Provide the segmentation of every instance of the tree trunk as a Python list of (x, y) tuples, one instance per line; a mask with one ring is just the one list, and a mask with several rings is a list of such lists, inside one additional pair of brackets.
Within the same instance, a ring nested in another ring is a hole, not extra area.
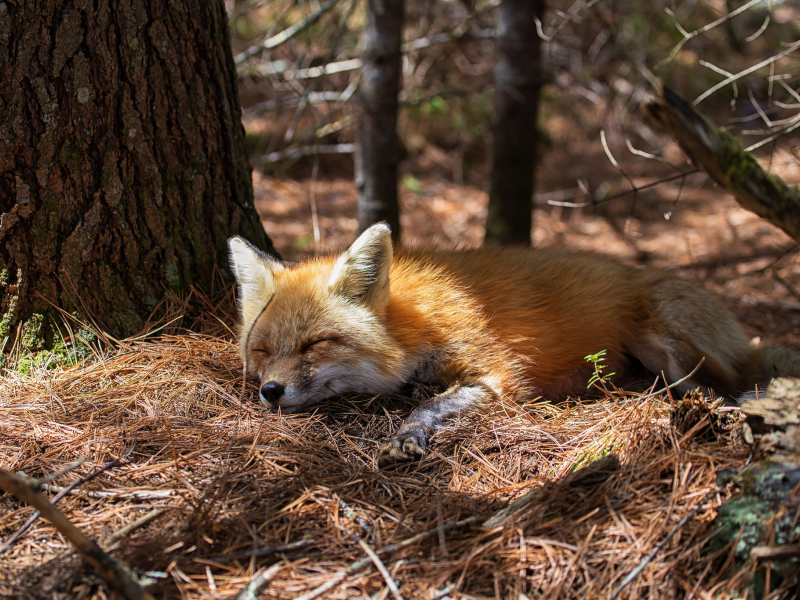
[(356, 157), (356, 181), (358, 192), (358, 218), (360, 231), (379, 221), (386, 221), (391, 228), (393, 237), (399, 240), (400, 232), (398, 193), (398, 167), (402, 153), (397, 131), (398, 97), (401, 73), (401, 39), (404, 10), (403, 0), (368, 0), (367, 5), (368, 22), (364, 32), (364, 49), (362, 73), (358, 96), (360, 121)]
[(226, 237), (237, 232), (267, 251), (273, 250), (255, 212), (225, 9), (221, 0), (207, 2), (128, 0), (113, 5), (107, 0), (44, 0), (40, 2), (0, 0), (0, 175), (0, 314), (0, 343), (14, 339), (18, 325), (41, 323), (51, 304), (89, 315), (115, 335), (136, 333), (167, 288), (180, 292), (195, 284), (209, 290), (216, 264), (227, 274)]
[(530, 245), (531, 236), (535, 166), (538, 135), (536, 123), (537, 119), (539, 94), (542, 83), (540, 64), (540, 42), (535, 19), (541, 20), (544, 12), (544, 0), (500, 0), (500, 36), (498, 60), (494, 70), (495, 90), (495, 117), (493, 125), (493, 155), (490, 191), (485, 237), (486, 242)]

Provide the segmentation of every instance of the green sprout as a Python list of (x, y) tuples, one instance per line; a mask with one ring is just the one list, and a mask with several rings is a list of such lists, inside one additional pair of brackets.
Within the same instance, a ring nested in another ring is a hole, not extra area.
[(605, 384), (616, 373), (603, 373), (603, 370), (608, 366), (603, 363), (606, 357), (606, 350), (602, 350), (597, 353), (588, 355), (584, 357), (586, 361), (593, 364), (594, 369), (594, 373), (589, 380), (587, 388), (591, 388), (593, 385), (600, 384)]

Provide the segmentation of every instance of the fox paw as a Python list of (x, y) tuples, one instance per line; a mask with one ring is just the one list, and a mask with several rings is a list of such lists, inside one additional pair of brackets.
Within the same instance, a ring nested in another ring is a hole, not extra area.
[(398, 463), (411, 461), (420, 459), (425, 453), (425, 439), (424, 434), (418, 434), (415, 432), (409, 432), (405, 433), (399, 432), (394, 436), (379, 447), (377, 455), (377, 462), (378, 468), (383, 468)]

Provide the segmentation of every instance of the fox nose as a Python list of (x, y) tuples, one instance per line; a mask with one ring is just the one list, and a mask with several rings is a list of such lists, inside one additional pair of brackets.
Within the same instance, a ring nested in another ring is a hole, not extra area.
[(260, 392), (262, 400), (275, 405), (284, 393), (285, 389), (283, 385), (275, 381), (269, 381), (262, 385)]

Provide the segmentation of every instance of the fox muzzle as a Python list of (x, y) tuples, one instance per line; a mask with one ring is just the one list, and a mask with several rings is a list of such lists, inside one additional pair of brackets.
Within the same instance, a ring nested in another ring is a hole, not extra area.
[(277, 381), (268, 381), (261, 386), (260, 391), (260, 397), (263, 404), (270, 407), (278, 405), (280, 398), (284, 395), (285, 387)]

